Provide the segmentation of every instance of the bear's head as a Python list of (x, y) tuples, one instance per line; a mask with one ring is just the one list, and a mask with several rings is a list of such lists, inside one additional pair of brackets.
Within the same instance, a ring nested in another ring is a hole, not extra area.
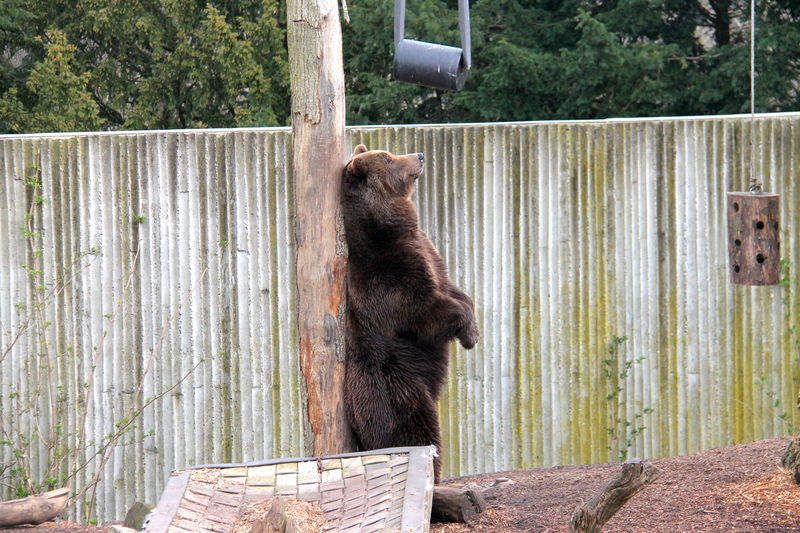
[(423, 153), (413, 153), (405, 155), (395, 155), (385, 151), (374, 150), (370, 151), (363, 144), (359, 144), (355, 149), (351, 158), (344, 169), (344, 180), (345, 194), (357, 192), (361, 196), (379, 197), (387, 201), (401, 198), (409, 201), (414, 191), (414, 186), (417, 179), (422, 174), (424, 157)]

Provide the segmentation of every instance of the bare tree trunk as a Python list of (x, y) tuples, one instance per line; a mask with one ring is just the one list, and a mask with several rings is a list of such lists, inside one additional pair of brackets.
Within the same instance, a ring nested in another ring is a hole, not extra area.
[(342, 43), (337, 0), (288, 0), (287, 5), (293, 136), (292, 174), (295, 202), (297, 254), (296, 259), (300, 363), (304, 384), (306, 453), (314, 455), (331, 454), (351, 450), (353, 440), (345, 418), (343, 400), (344, 355), (345, 283), (347, 259), (340, 208), (341, 174), (345, 159), (345, 109)]

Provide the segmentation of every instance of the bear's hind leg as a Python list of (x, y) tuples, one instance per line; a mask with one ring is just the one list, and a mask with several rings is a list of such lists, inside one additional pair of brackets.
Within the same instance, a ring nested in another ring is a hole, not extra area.
[(439, 421), (435, 403), (428, 393), (420, 394), (418, 403), (413, 408), (398, 414), (399, 422), (394, 432), (392, 440), (398, 446), (436, 446), (436, 455), (434, 459), (434, 480), (437, 485), (441, 479), (441, 460), (442, 450)]

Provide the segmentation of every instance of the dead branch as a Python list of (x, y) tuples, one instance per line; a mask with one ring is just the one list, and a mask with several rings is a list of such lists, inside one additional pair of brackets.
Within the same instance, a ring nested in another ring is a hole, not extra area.
[(575, 510), (570, 521), (569, 533), (602, 533), (602, 527), (625, 503), (643, 488), (659, 477), (661, 472), (655, 466), (644, 463), (637, 459), (624, 463), (621, 473), (611, 480), (595, 497)]

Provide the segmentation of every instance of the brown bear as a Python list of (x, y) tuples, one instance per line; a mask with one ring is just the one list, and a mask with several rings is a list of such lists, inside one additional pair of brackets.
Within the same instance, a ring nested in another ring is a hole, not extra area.
[[(425, 233), (419, 229), (416, 210), (411, 200), (416, 181), (423, 171), (423, 153), (399, 156), (383, 151), (368, 151), (364, 145), (358, 145), (343, 172), (343, 217), (349, 252), (349, 268), (347, 280), (348, 326), (345, 390), (345, 404), (350, 425), (362, 450), (403, 446), (434, 445), (441, 451), (441, 437), (436, 405), (446, 376), (451, 339), (457, 338), (468, 350), (476, 344), (479, 335), (472, 300), (449, 279), (443, 261)], [(435, 481), (440, 481), (441, 458), (434, 461)]]

